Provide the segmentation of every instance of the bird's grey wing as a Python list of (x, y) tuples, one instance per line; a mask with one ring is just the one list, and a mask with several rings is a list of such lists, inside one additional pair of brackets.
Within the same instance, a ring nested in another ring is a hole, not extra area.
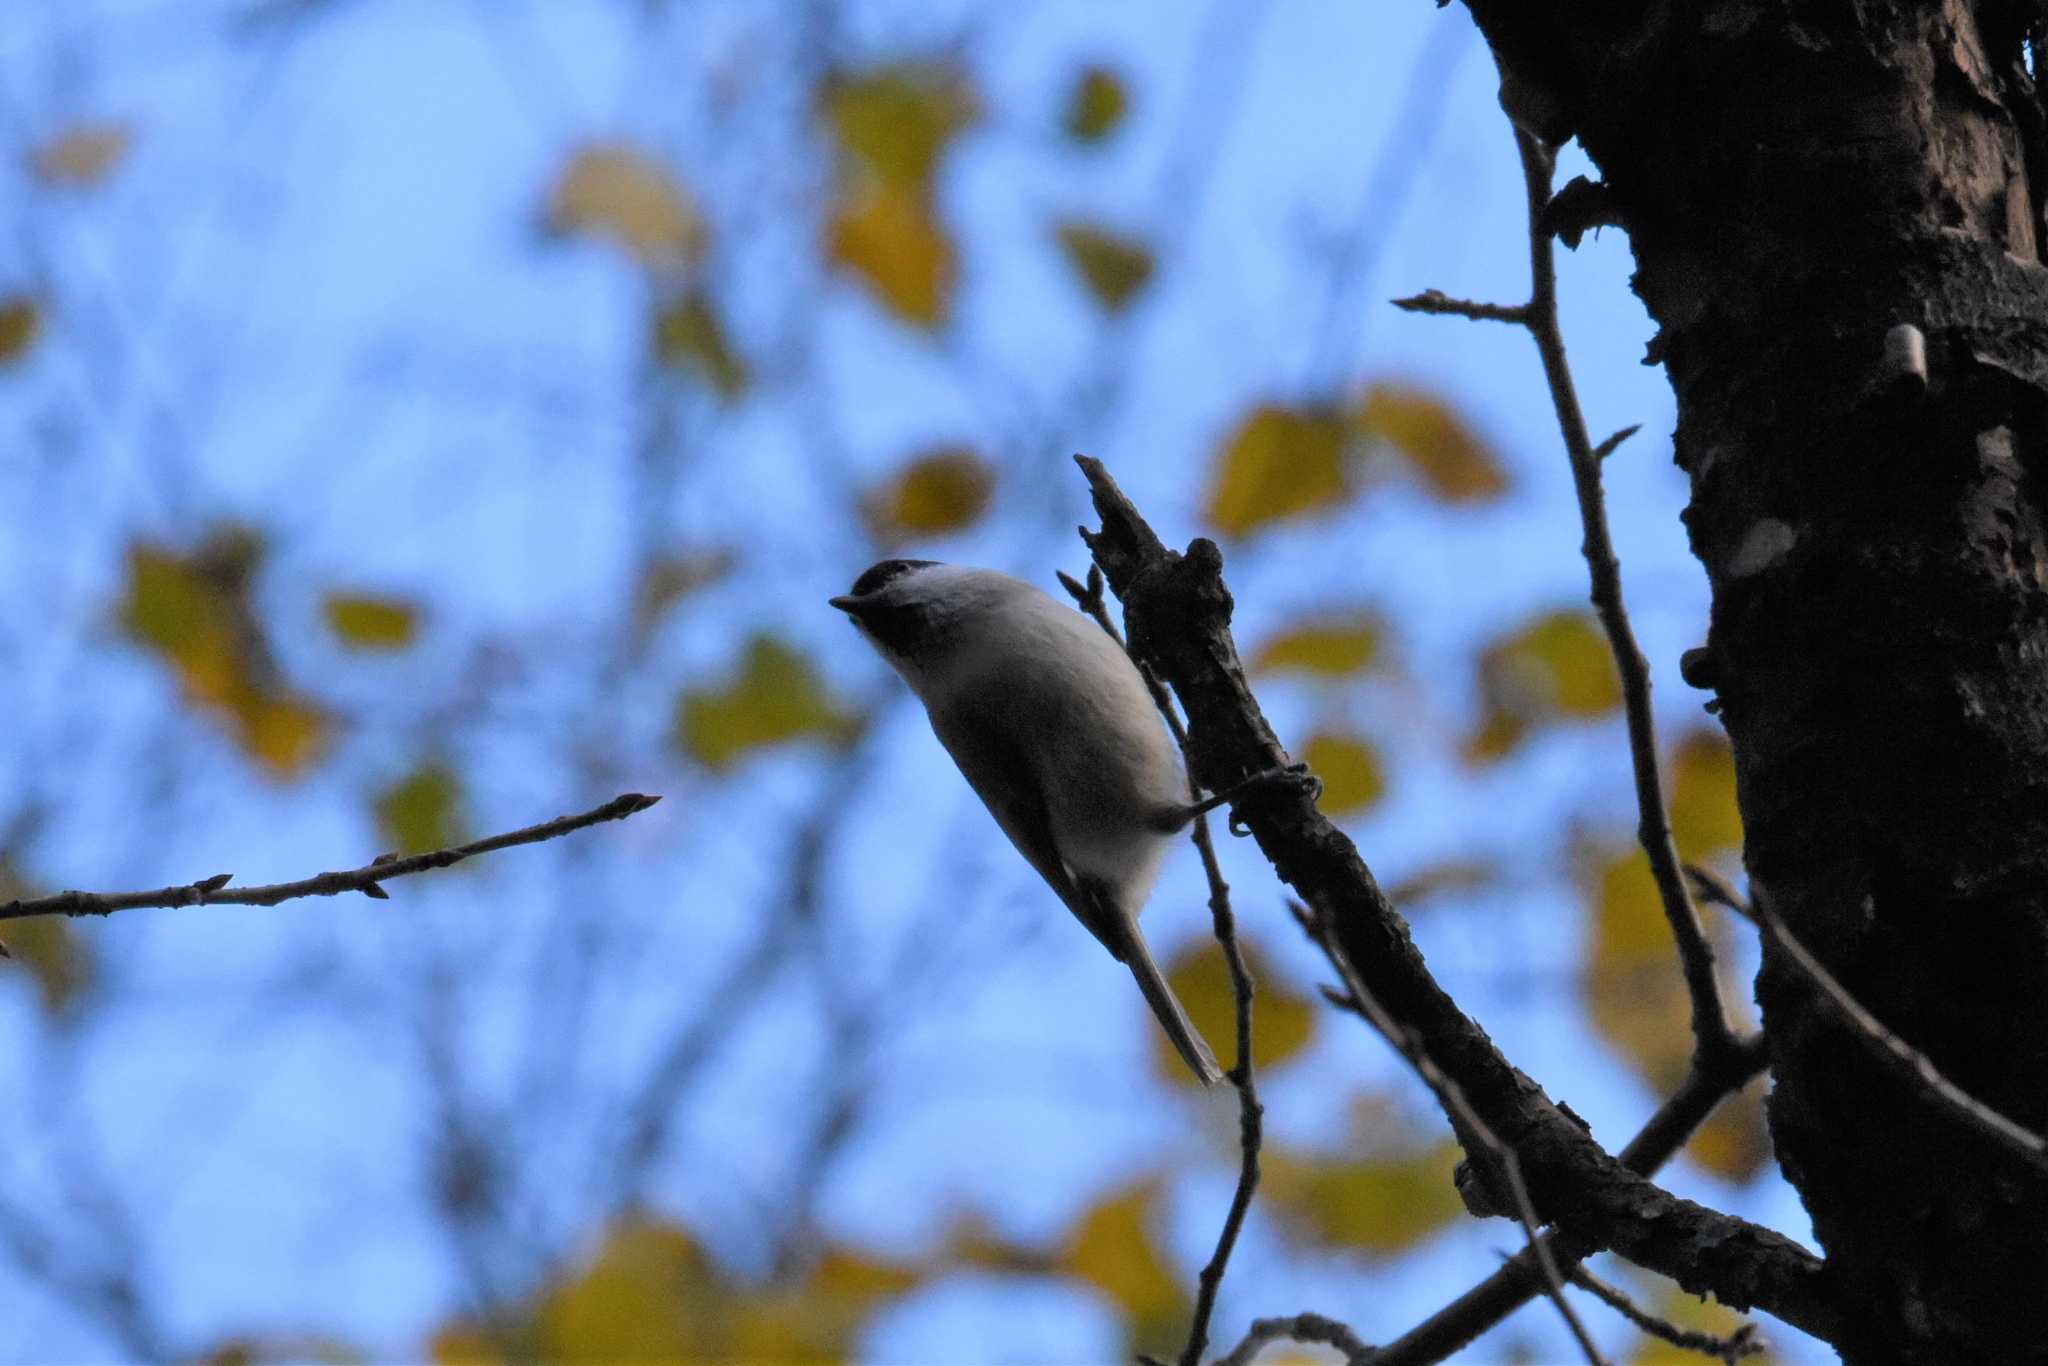
[(1034, 755), (1014, 737), (1031, 732), (1029, 727), (1016, 725), (989, 706), (983, 693), (993, 694), (995, 705), (1002, 705), (1003, 689), (974, 690), (984, 705), (956, 703), (928, 708), (932, 729), (1011, 842), (1075, 915), (1119, 961), (1125, 959), (1125, 930), (1119, 919), (1099, 906), (1095, 897), (1084, 894), (1059, 852)]

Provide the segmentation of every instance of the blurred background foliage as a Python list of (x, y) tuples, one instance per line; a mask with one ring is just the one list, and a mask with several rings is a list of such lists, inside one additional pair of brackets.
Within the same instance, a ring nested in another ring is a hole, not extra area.
[[(1532, 357), (1511, 330), (1395, 315), (1381, 300), (1429, 286), (1512, 301), (1525, 289), (1514, 162), (1484, 54), (1461, 11), (1426, 6), (540, 0), (22, 0), (0, 18), (8, 250), (0, 256), (1, 895), (162, 885), (222, 871), (265, 882), (526, 824), (636, 788), (669, 797), (642, 818), (391, 888), (393, 898), (0, 926), (0, 1351), (10, 1359), (1089, 1359), (1175, 1350), (1236, 1169), (1234, 1098), (1194, 1094), (1124, 979), (1008, 850), (895, 684), (822, 601), (886, 553), (990, 563), (1040, 582), (1084, 566), (1074, 449), (1101, 456), (1167, 538), (1219, 537), (1260, 696), (1405, 909), (1438, 971), (1522, 1064), (1618, 1145), (1684, 1068), (1684, 997), (1634, 827), (1614, 673), (1586, 606), (1568, 483)], [(1331, 1015), (1268, 869), (1224, 849), (1257, 979), (1268, 1180), (1224, 1289), (1216, 1332), (1226, 1346), (1253, 1316), (1314, 1308), (1389, 1337), (1489, 1270), (1518, 1234), (1463, 1218), (1449, 1181), (1456, 1150), (1427, 1096), (1354, 1021)], [(1655, 669), (1680, 849), (1731, 872), (1741, 843), (1728, 752), (1674, 667), (1704, 628), (1704, 589), (1674, 520), (1684, 490), (1647, 435), (1608, 462), (1632, 601)], [(1596, 424), (1670, 424), (1619, 242), (1597, 240), (1565, 263), (1567, 317)], [(1804, 1231), (1772, 1171), (1754, 1093), (1717, 1115), (1670, 1178), (1679, 1188)], [(1227, 1057), (1231, 1002), (1193, 860), (1177, 855), (1146, 923), (1193, 1015)], [(1540, 1304), (1489, 1341), (1487, 1359), (1547, 1359), (1562, 1340)], [(1738, 1000), (1754, 951), (1740, 924), (1714, 923)], [(1600, 1331), (1627, 1360), (1666, 1359), (1609, 1316)], [(1714, 1315), (1637, 1276), (1636, 1291), (1674, 1315)]]

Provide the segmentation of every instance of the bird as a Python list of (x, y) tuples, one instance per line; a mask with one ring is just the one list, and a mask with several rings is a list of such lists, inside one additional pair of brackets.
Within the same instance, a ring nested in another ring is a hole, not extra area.
[[(1205, 1087), (1225, 1074), (1148, 951), (1137, 922), (1174, 835), (1199, 813), (1236, 797), (1248, 783), (1201, 802), (1190, 802), (1177, 744), (1167, 732), (1143, 677), (1121, 645), (1089, 618), (1024, 581), (996, 571), (915, 559), (885, 559), (858, 575), (849, 593), (830, 598), (924, 705), (932, 730), (1009, 840), (1071, 912), (1131, 974), (1181, 1059)], [(1298, 767), (1275, 773), (1312, 783)]]

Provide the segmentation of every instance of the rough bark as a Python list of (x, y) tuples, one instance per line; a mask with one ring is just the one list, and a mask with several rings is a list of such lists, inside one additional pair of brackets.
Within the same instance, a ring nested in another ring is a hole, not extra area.
[[(1665, 365), (1678, 398), (1677, 459), (1692, 481), (1686, 525), (1714, 590), (1707, 652), (1688, 675), (1713, 687), (1736, 754), (1749, 869), (1787, 923), (1871, 1013), (1981, 1101), (2037, 1133), (2048, 1128), (2048, 343), (2048, 271), (2042, 264), (2048, 137), (2024, 50), (2039, 5), (1914, 0), (1467, 0), (1503, 65), (1503, 102), (1525, 127), (1580, 138), (1605, 179), (1562, 205), (1627, 230), (1639, 265), (1635, 285), (1659, 328), (1648, 357)], [(1836, 1344), (1850, 1361), (2048, 1362), (2048, 1179), (1859, 1049), (1799, 967), (1768, 941), (1758, 987), (1776, 1080), (1769, 1111), (1779, 1158), (1811, 1213), (1843, 1319)]]

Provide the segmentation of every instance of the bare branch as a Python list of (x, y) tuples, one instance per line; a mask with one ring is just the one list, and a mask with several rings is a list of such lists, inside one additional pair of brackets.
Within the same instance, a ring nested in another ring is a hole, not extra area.
[(1278, 1339), (1329, 1346), (1343, 1354), (1348, 1366), (1368, 1366), (1376, 1360), (1373, 1349), (1365, 1343), (1344, 1323), (1313, 1313), (1304, 1313), (1289, 1317), (1256, 1319), (1240, 1343), (1216, 1362), (1214, 1366), (1249, 1366), (1264, 1347)]
[[(1427, 1040), (1430, 1054), (1496, 1133), (1510, 1133), (1536, 1210), (1567, 1230), (1739, 1308), (1756, 1305), (1830, 1342), (1844, 1329), (1821, 1259), (1774, 1230), (1672, 1195), (1615, 1159), (1510, 1061), (1437, 982), (1352, 841), (1318, 812), (1305, 787), (1291, 796), (1280, 793), (1238, 812), (1276, 872), (1320, 912), (1326, 911), (1351, 963), (1391, 1013)], [(1213, 792), (1287, 764), (1287, 757), (1251, 690), (1229, 629), (1232, 600), (1221, 574), (1221, 553), (1211, 541), (1197, 538), (1183, 555), (1169, 552), (1099, 462), (1081, 456), (1102, 527), (1084, 535), (1111, 588), (1124, 599), (1132, 651), (1171, 685), (1190, 720), (1190, 769)]]
[[(1544, 1289), (1539, 1264), (1532, 1249), (1515, 1255), (1483, 1281), (1394, 1342), (1382, 1347), (1373, 1366), (1414, 1366), (1442, 1361), (1499, 1322)], [(1623, 1165), (1649, 1176), (1676, 1154), (1725, 1097), (1737, 1091), (1766, 1066), (1767, 1056), (1760, 1034), (1739, 1043), (1736, 1053), (1712, 1071), (1701, 1068), (1698, 1058), (1685, 1079), (1617, 1156)], [(1586, 1239), (1553, 1232), (1544, 1238), (1560, 1266), (1575, 1266), (1595, 1249)]]
[(1543, 1235), (1516, 1155), (1471, 1107), (1459, 1085), (1434, 1064), (1418, 1036), (1390, 1014), (1361, 981), (1332, 930), (1327, 916), (1296, 906), (1296, 917), (1324, 952), (1342, 982), (1348, 997), (1344, 1004), (1368, 1022), (1398, 1052), (1430, 1089), (1466, 1143), (1477, 1167), (1492, 1166), (1500, 1184), (1506, 1185), (1530, 1251), (1542, 1272), (1545, 1292), (1553, 1301), (1589, 1363), (1603, 1366), (1602, 1356), (1564, 1293), (1562, 1274)]
[(1742, 1358), (1761, 1353), (1767, 1349), (1757, 1339), (1755, 1324), (1746, 1322), (1726, 1337), (1681, 1328), (1640, 1308), (1622, 1291), (1576, 1266), (1568, 1275), (1572, 1283), (1592, 1294), (1644, 1332), (1674, 1346), (1717, 1358), (1731, 1366)]
[(241, 905), (272, 906), (291, 899), (358, 892), (384, 900), (381, 882), (453, 865), (471, 857), (510, 847), (547, 841), (603, 822), (626, 818), (659, 803), (661, 797), (629, 792), (591, 810), (461, 845), (402, 858), (385, 855), (355, 870), (326, 872), (294, 882), (226, 889), (232, 874), (218, 874), (192, 883), (143, 892), (96, 893), (73, 890), (42, 897), (16, 900), (0, 906), (0, 921), (44, 915), (105, 915), (128, 909), (201, 905)]
[(1694, 864), (1685, 864), (1684, 870), (1700, 900), (1721, 906), (1746, 920), (1755, 921), (1757, 916), (1751, 906), (1739, 896), (1726, 881), (1710, 870)]
[(1620, 675), (1638, 805), (1638, 836), (1649, 862), (1677, 947), (1690, 998), (1695, 1047), (1707, 1053), (1725, 1053), (1735, 1044), (1714, 973), (1714, 956), (1689, 897), (1670, 832), (1657, 767), (1648, 664), (1636, 642), (1623, 600), (1619, 567), (1608, 526), (1600, 472), (1603, 459), (1639, 428), (1626, 427), (1595, 447), (1591, 443), (1568, 364), (1557, 308), (1552, 231), (1548, 218), (1554, 157), (1538, 140), (1517, 127), (1515, 136), (1525, 182), (1532, 293), (1526, 305), (1510, 307), (1451, 299), (1434, 290), (1393, 303), (1409, 311), (1515, 323), (1526, 327), (1537, 345), (1571, 468), (1583, 529), (1582, 549), (1591, 581), (1591, 598)]
[(1802, 943), (1774, 911), (1760, 886), (1752, 886), (1752, 904), (1758, 919), (1852, 1027), (1852, 1031), (1878, 1060), (1977, 1130), (2037, 1168), (2048, 1172), (2048, 1140), (2016, 1123), (1949, 1081), (1928, 1057), (1898, 1037), (1870, 1014)]
[(1526, 326), (1528, 321), (1528, 305), (1506, 305), (1464, 300), (1448, 296), (1435, 289), (1428, 289), (1417, 295), (1390, 300), (1394, 307), (1421, 314), (1456, 316), (1474, 320), (1493, 321)]

